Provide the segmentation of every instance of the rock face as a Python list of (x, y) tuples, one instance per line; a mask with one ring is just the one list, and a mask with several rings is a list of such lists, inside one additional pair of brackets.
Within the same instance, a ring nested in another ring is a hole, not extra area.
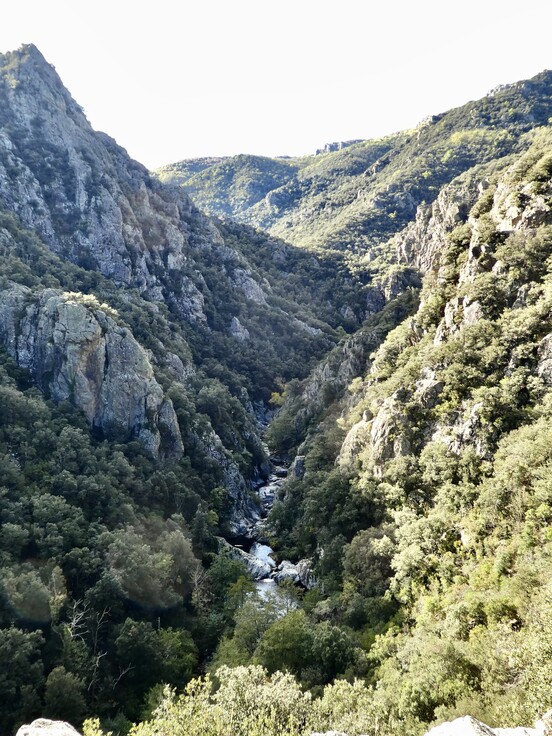
[(261, 286), (236, 251), (228, 247), (216, 226), (194, 206), (181, 187), (156, 180), (107, 135), (95, 132), (53, 68), (33, 45), (0, 57), (0, 129), (0, 203), (18, 216), (24, 226), (37, 233), (52, 251), (90, 270), (97, 270), (118, 284), (135, 288), (150, 300), (167, 302), (184, 320), (196, 324), (206, 324), (204, 291), (206, 287), (196, 261), (198, 254), (210, 251), (224, 274), (227, 266), (230, 285), (254, 302), (265, 304), (268, 284)]
[(79, 732), (71, 725), (62, 721), (57, 721), (41, 718), (35, 720), (29, 725), (24, 725), (20, 727), (15, 736), (80, 736)]
[(440, 256), (448, 248), (448, 234), (465, 220), (470, 209), (477, 199), (480, 183), (472, 173), (469, 172), (442, 189), (436, 200), (431, 205), (423, 204), (418, 207), (415, 220), (393, 239), (398, 261), (419, 269), (421, 273), (427, 273), (439, 266)]
[(206, 436), (196, 439), (205, 456), (215, 461), (222, 470), (223, 482), (232, 503), (230, 518), (230, 529), (232, 536), (253, 538), (255, 524), (259, 522), (261, 515), (261, 509), (254, 499), (237, 465), (229, 455), (219, 437), (215, 432), (211, 431)]
[(365, 413), (362, 419), (351, 427), (342, 445), (338, 459), (338, 463), (343, 466), (352, 464), (361, 452), (366, 451), (365, 461), (369, 463), (375, 476), (380, 478), (386, 461), (392, 458), (407, 455), (411, 449), (409, 426), (408, 421), (404, 414), (402, 399), (400, 392), (396, 392), (393, 396), (386, 398), (372, 421), (368, 421)]
[(230, 333), (234, 338), (240, 342), (244, 342), (248, 340), (250, 336), (249, 330), (242, 325), (238, 318), (239, 317), (234, 316), (231, 321), (230, 326)]
[(154, 457), (181, 457), (183, 446), (173, 405), (156, 380), (147, 354), (127, 328), (119, 326), (94, 298), (47, 289), (37, 294), (20, 285), (14, 285), (11, 289), (0, 292), (0, 340), (17, 364), (29, 370), (38, 386), (56, 401), (69, 401), (83, 411), (91, 426), (108, 433), (113, 430), (123, 431), (139, 439)]
[(548, 386), (552, 386), (552, 333), (543, 338), (538, 347), (538, 352), (539, 360), (537, 368), (537, 374)]
[(444, 316), (437, 329), (434, 340), (435, 345), (443, 344), (447, 338), (459, 332), (464, 328), (475, 324), (483, 315), (480, 303), (477, 301), (470, 301), (469, 297), (465, 296), (461, 298), (456, 297), (448, 302), (445, 307)]

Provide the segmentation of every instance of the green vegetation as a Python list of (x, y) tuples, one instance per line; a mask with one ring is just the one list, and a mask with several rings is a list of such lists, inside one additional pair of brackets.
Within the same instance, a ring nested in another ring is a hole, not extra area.
[[(380, 715), (394, 725), (378, 733), (421, 733), (430, 723), (469, 713), (491, 724), (530, 723), (550, 706), (549, 654), (550, 628), (547, 605), (551, 572), (550, 453), (552, 422), (548, 337), (552, 331), (552, 231), (550, 225), (550, 181), (545, 179), (552, 139), (549, 127), (532, 134), (530, 149), (501, 171), (487, 170), (491, 188), (483, 190), (467, 221), (450, 232), (447, 252), (436, 253), (433, 268), (426, 276), (418, 311), (397, 327), (389, 326), (360, 365), (347, 390), (325, 366), (320, 375), (334, 386), (312, 410), (311, 394), (317, 375), (293, 386), (269, 432), (274, 444), (302, 454), (303, 476), (290, 479), (271, 516), (273, 539), (284, 556), (314, 558), (324, 594), (309, 612), (349, 633), (364, 652), (365, 681), (376, 686)], [(496, 227), (506, 213), (517, 223), (523, 210), (529, 227)], [(350, 354), (357, 344), (349, 338)]]
[(413, 218), (418, 204), (435, 200), (443, 185), (476, 164), (490, 161), (525, 148), (520, 136), (537, 125), (547, 124), (552, 112), (551, 72), (544, 72), (531, 80), (508, 87), (490, 96), (428, 119), (415, 129), (374, 141), (365, 141), (336, 152), (296, 159), (269, 159), (249, 156), (199, 161), (201, 172), (194, 161), (173, 164), (157, 172), (161, 178), (181, 184), (207, 212), (216, 216), (230, 216), (240, 221), (257, 226), (310, 250), (340, 251), (361, 256), (385, 241)]

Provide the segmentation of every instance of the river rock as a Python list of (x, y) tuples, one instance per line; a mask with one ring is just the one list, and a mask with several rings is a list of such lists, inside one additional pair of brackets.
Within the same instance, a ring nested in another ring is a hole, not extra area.
[(273, 551), (271, 547), (265, 544), (256, 542), (251, 546), (249, 554), (250, 554), (263, 562), (267, 563), (271, 569), (276, 567), (276, 564), (271, 555), (272, 555)]
[(307, 559), (303, 559), (295, 563), (285, 560), (281, 562), (271, 576), (278, 584), (288, 581), (301, 585), (309, 590), (315, 587), (316, 582), (312, 570), (312, 562)]
[(276, 570), (272, 575), (272, 577), (279, 585), (285, 581), (289, 581), (293, 583), (299, 583), (299, 576), (297, 568), (294, 564), (284, 559), (278, 566)]
[(233, 559), (239, 560), (244, 563), (253, 580), (258, 581), (270, 576), (272, 568), (270, 564), (241, 549), (230, 544), (222, 538), (217, 538), (220, 552), (226, 554)]
[(282, 487), (286, 479), (272, 475), (267, 483), (260, 487), (258, 492), (262, 509), (265, 514), (272, 508), (277, 494)]

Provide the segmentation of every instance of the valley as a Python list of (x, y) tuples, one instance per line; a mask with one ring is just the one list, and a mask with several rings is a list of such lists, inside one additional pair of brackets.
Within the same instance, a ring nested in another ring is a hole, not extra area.
[(40, 715), (84, 726), (86, 736), (176, 734), (307, 736), (314, 732), (419, 736), (435, 724), (469, 714), (490, 725), (530, 724), (550, 707), (552, 510), (552, 73), (548, 71), (421, 122), (415, 129), (299, 158), (219, 157), (178, 162), (151, 173), (106, 134), (95, 132), (51, 65), (33, 44), (0, 56), (0, 659), (0, 733), (9, 734)]

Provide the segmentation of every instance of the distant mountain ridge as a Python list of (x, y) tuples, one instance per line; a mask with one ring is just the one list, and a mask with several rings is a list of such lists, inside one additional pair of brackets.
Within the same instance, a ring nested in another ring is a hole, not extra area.
[(378, 140), (365, 140), (322, 155), (283, 159), (243, 155), (215, 160), (199, 167), (194, 160), (172, 164), (157, 170), (156, 175), (163, 180), (180, 184), (206, 212), (218, 216), (226, 216), (259, 227), (307, 249), (337, 250), (375, 257), (381, 244), (412, 220), (420, 203), (432, 203), (442, 186), (470, 167), (514, 152), (527, 145), (520, 137), (533, 127), (547, 123), (552, 114), (552, 72), (545, 71), (528, 80), (498, 88), (482, 99), (425, 119), (416, 129), (394, 134)]

